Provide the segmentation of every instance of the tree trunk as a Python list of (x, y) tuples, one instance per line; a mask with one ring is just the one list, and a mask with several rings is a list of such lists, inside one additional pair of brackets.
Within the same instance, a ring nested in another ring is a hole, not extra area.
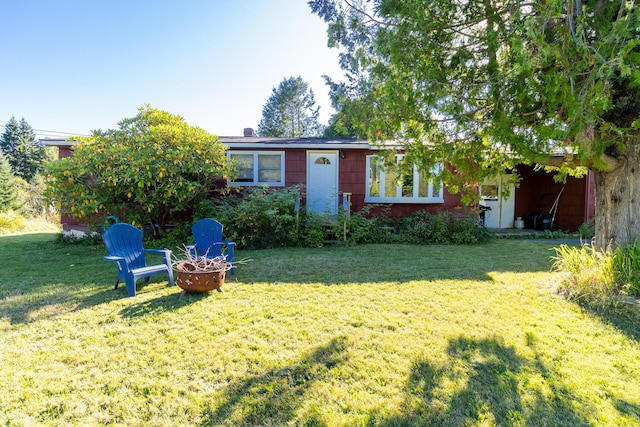
[(640, 134), (636, 134), (626, 145), (627, 149), (622, 158), (619, 159), (615, 167), (607, 171), (594, 171), (596, 195), (595, 237), (596, 248), (603, 250), (609, 246), (622, 245), (636, 241), (640, 241)]

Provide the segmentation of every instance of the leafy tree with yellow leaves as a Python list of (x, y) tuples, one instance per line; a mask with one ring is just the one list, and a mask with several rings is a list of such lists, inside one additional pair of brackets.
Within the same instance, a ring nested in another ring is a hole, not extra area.
[(94, 131), (90, 137), (77, 139), (73, 156), (55, 161), (48, 167), (47, 184), (49, 197), (62, 212), (90, 224), (102, 222), (106, 215), (116, 215), (124, 221), (137, 225), (154, 224), (154, 233), (159, 233), (163, 225), (182, 218), (191, 211), (196, 202), (210, 195), (216, 188), (216, 183), (231, 176), (234, 170), (227, 159), (225, 146), (213, 135), (198, 127), (190, 126), (182, 117), (146, 106), (139, 108), (139, 115), (120, 121), (118, 130)]

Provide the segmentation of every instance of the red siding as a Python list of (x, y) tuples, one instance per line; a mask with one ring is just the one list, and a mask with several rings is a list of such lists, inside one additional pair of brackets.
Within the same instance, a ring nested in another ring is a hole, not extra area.
[[(299, 150), (285, 150), (285, 186), (291, 186), (297, 184), (301, 184), (306, 185), (306, 151), (298, 149)], [(283, 151), (281, 150), (273, 150), (276, 151)]]
[(532, 167), (520, 166), (516, 169), (522, 179), (520, 185), (516, 190), (515, 216), (520, 216), (524, 218), (539, 214), (548, 215), (556, 199), (560, 193), (554, 221), (554, 228), (562, 230), (575, 231), (586, 221), (595, 214), (595, 208), (593, 204), (594, 196), (590, 182), (594, 181), (591, 173), (585, 178), (568, 177), (566, 183), (558, 183), (554, 181), (553, 174), (542, 171), (535, 171)]
[(73, 155), (73, 151), (72, 147), (66, 146), (60, 146), (59, 149), (58, 154), (58, 158), (61, 158), (70, 157)]
[[(77, 230), (85, 232), (89, 231), (88, 227), (80, 223), (74, 218), (63, 213), (60, 217), (60, 222), (64, 231)], [(73, 156), (73, 147), (68, 146), (58, 146), (58, 157), (59, 159)]]
[[(542, 213), (548, 214), (559, 192), (564, 187), (558, 206), (555, 218), (555, 228), (574, 232), (584, 222), (595, 215), (595, 186), (593, 174), (589, 173), (587, 179), (569, 178), (565, 184), (554, 182), (553, 175), (525, 166), (518, 166), (517, 171), (523, 178), (515, 193), (515, 215), (525, 218)], [(364, 202), (367, 182), (366, 156), (375, 152), (367, 149), (346, 149), (341, 151), (339, 162), (339, 191), (341, 196), (345, 193), (351, 193), (352, 211), (361, 211), (366, 205), (379, 205)], [(426, 204), (380, 204), (378, 210), (389, 209), (389, 213), (394, 216), (405, 216), (419, 210), (425, 210), (429, 212), (436, 212), (445, 210), (453, 212), (468, 212), (469, 208), (464, 206), (459, 195), (450, 194), (445, 187), (444, 194), (444, 203)], [(307, 173), (307, 148), (275, 148), (271, 151), (285, 151), (285, 186), (298, 184), (306, 185)], [(76, 220), (64, 215), (60, 220), (66, 228), (78, 228)], [(72, 147), (62, 146), (59, 149), (59, 158), (73, 155)], [(255, 151), (255, 148), (247, 148), (246, 151)], [(269, 151), (261, 147), (260, 151)]]
[(344, 158), (339, 158), (339, 190), (341, 194), (346, 193), (351, 193), (351, 210), (355, 212), (360, 211), (365, 204), (366, 173), (365, 169), (366, 155), (369, 151), (361, 150), (342, 150)]

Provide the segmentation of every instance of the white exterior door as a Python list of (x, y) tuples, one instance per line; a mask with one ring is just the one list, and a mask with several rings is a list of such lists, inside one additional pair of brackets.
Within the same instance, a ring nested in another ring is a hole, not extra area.
[(338, 151), (307, 151), (307, 174), (306, 203), (308, 211), (332, 215), (337, 214), (338, 210)]
[[(509, 182), (511, 175), (503, 175), (502, 177), (484, 181), (480, 187), (481, 204), (492, 209), (485, 212), (485, 226), (488, 228), (514, 228), (515, 200), (515, 188), (514, 184)], [(501, 198), (500, 195), (505, 186), (509, 186), (509, 197), (506, 199)]]

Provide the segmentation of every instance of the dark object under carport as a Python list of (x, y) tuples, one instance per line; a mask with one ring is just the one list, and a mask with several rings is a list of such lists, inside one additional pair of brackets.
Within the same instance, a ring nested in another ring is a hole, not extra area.
[(557, 194), (550, 193), (544, 194), (541, 198), (539, 205), (545, 205), (544, 201), (553, 196), (554, 200), (550, 207), (541, 211), (533, 213), (523, 218), (525, 228), (530, 229), (545, 230), (549, 230), (553, 228), (561, 194), (563, 193), (564, 185)]

